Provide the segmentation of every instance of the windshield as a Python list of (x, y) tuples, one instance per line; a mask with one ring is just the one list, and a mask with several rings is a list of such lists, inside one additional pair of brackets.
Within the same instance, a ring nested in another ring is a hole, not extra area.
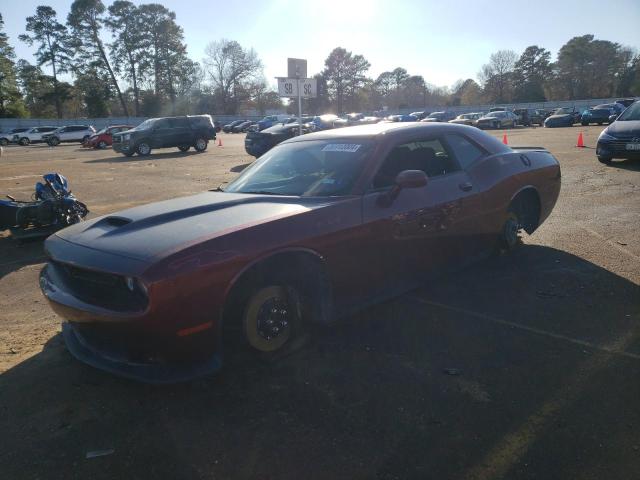
[(225, 188), (226, 192), (302, 196), (337, 196), (349, 194), (356, 180), (362, 171), (367, 155), (372, 150), (373, 142), (363, 139), (349, 139), (345, 140), (331, 139), (290, 143), (280, 145), (269, 151)]
[(131, 130), (143, 130), (151, 128), (156, 119), (149, 119), (147, 120), (146, 120)]
[(635, 102), (630, 106), (618, 117), (618, 121), (640, 121), (640, 102)]

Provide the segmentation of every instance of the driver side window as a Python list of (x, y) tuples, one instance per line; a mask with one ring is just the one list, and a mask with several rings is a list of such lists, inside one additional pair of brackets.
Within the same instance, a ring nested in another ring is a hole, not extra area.
[(460, 169), (455, 160), (447, 151), (439, 139), (429, 139), (410, 142), (397, 145), (388, 155), (373, 179), (373, 189), (387, 188), (393, 185), (398, 174), (405, 170), (421, 170), (430, 178), (436, 177), (454, 172)]

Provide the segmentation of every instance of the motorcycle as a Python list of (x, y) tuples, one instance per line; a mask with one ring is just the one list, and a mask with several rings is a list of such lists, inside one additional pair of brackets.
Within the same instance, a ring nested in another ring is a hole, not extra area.
[(85, 204), (77, 200), (69, 189), (68, 182), (64, 176), (58, 173), (43, 174), (44, 183), (40, 182), (36, 183), (32, 201), (19, 201), (7, 194), (8, 200), (0, 200), (0, 231), (8, 229), (13, 237), (19, 240), (46, 237), (58, 230), (82, 221), (89, 211)]

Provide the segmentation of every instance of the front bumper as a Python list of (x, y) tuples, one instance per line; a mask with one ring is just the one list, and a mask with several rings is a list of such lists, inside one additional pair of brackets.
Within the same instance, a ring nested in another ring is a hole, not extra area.
[(102, 347), (95, 347), (72, 323), (64, 322), (62, 326), (62, 334), (67, 348), (74, 357), (82, 362), (99, 369), (126, 378), (152, 384), (169, 384), (187, 381), (219, 371), (221, 367), (221, 360), (218, 354), (214, 354), (198, 362), (180, 363), (168, 363), (149, 361), (133, 361), (116, 348)]
[[(120, 301), (112, 287), (102, 294), (106, 297), (113, 297), (109, 304), (97, 297), (92, 299), (86, 291), (67, 279), (53, 262), (44, 267), (40, 274), (40, 287), (52, 309), (63, 319), (63, 336), (67, 347), (74, 357), (90, 365), (117, 375), (149, 383), (172, 383), (185, 381), (220, 370), (221, 363), (218, 333), (211, 322), (210, 328), (193, 333), (181, 334), (183, 326), (192, 326), (181, 321), (175, 311), (167, 314), (167, 306), (154, 309)], [(91, 278), (82, 278), (84, 284), (91, 283)]]
[(624, 140), (608, 141), (599, 140), (597, 143), (596, 152), (596, 156), (607, 158), (630, 159), (640, 159), (640, 150), (627, 150), (627, 144), (633, 144), (633, 142)]
[(127, 143), (117, 143), (113, 142), (112, 147), (115, 152), (122, 153), (129, 153), (133, 147), (131, 144)]
[(496, 120), (495, 121), (491, 120), (493, 121), (488, 121), (478, 122), (476, 126), (480, 129), (494, 129), (499, 128), (499, 124), (500, 122)]

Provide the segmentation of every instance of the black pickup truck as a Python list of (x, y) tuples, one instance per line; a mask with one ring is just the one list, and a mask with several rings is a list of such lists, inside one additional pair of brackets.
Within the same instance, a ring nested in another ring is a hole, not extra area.
[(180, 151), (185, 152), (192, 147), (199, 152), (205, 151), (208, 145), (209, 140), (215, 140), (216, 134), (214, 123), (210, 115), (168, 117), (148, 119), (133, 129), (113, 134), (113, 150), (130, 157), (136, 153), (142, 156), (149, 155), (153, 149), (177, 147)]

